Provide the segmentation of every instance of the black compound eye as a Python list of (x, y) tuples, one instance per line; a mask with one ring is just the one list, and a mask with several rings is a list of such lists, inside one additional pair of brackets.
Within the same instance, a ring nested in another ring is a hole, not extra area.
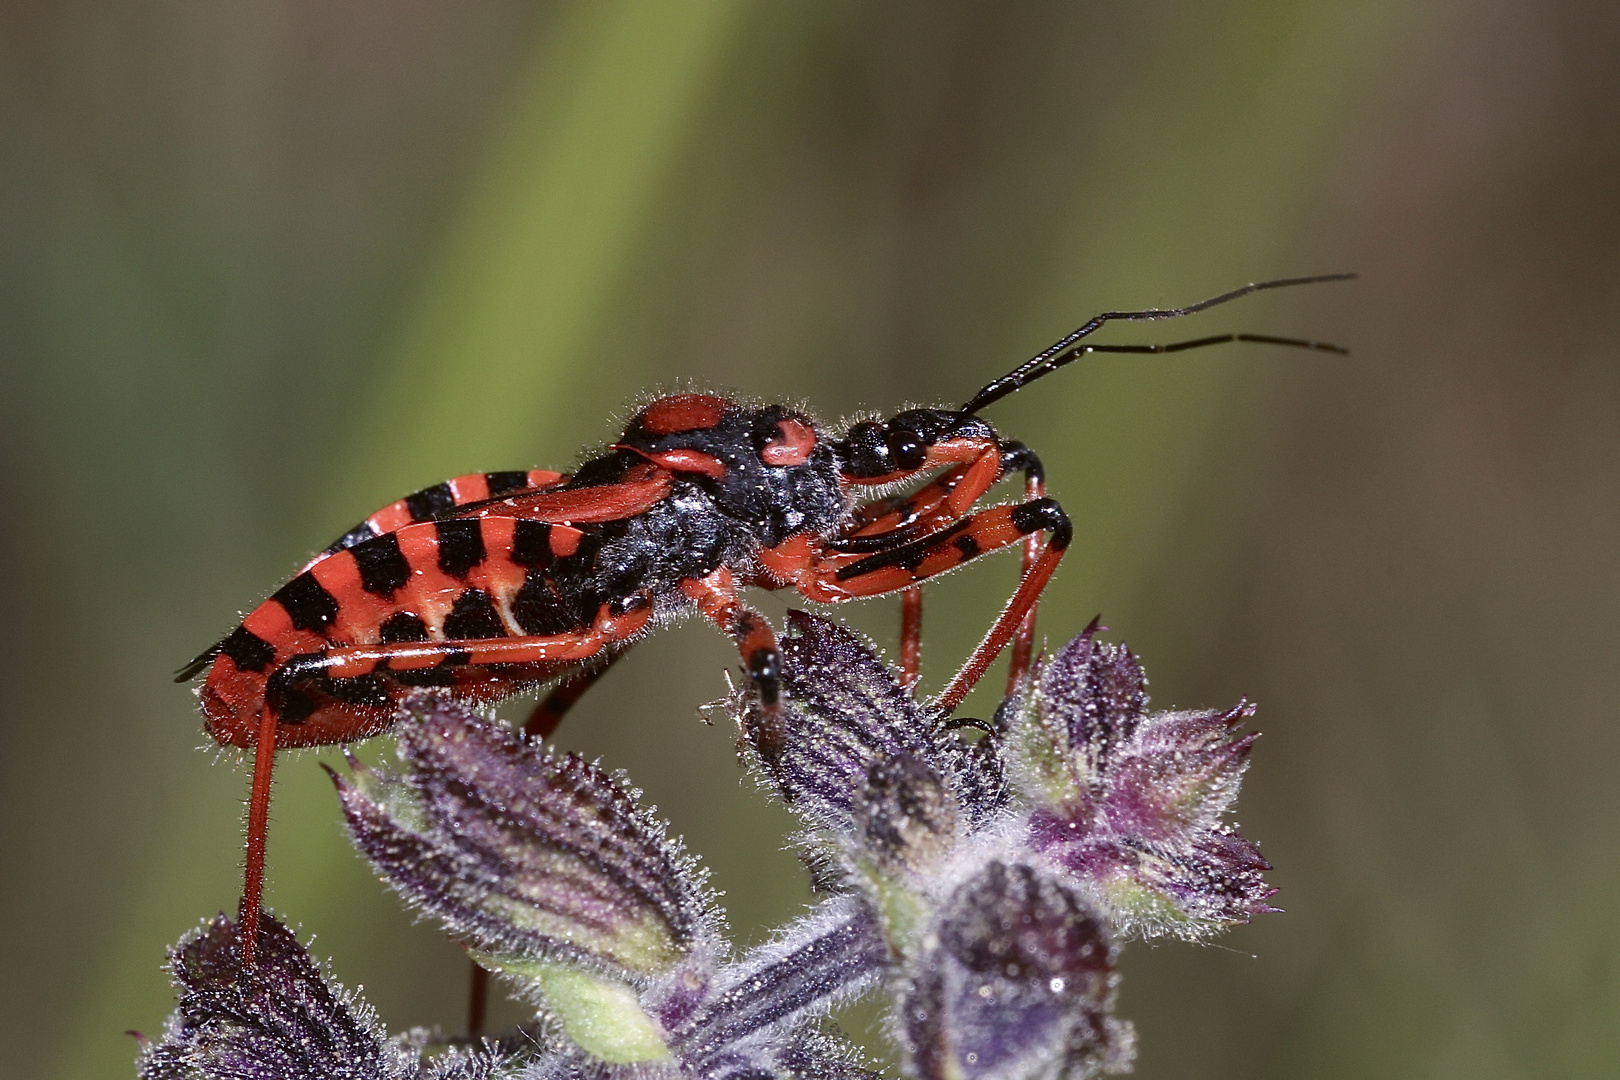
[(896, 469), (902, 471), (910, 471), (920, 468), (925, 464), (927, 456), (927, 448), (917, 433), (905, 428), (896, 428), (889, 431), (886, 437), (886, 443), (892, 465)]

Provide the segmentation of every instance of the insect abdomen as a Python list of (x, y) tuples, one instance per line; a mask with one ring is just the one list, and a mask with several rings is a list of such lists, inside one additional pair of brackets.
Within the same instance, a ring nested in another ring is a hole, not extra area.
[(561, 596), (553, 576), (560, 560), (587, 558), (580, 529), (500, 516), (479, 516), (411, 524), (324, 555), (251, 612), (219, 646), (201, 695), (209, 733), (219, 741), (241, 746), (251, 745), (266, 694), (277, 713), (279, 746), (321, 745), (363, 737), (388, 726), (396, 699), (412, 685), (454, 685), (476, 696), (498, 696), (555, 671), (514, 664), (501, 670), (445, 667), (367, 675), (354, 679), (275, 679), (289, 662), (341, 646), (416, 641), (470, 641), (522, 635), (558, 635), (586, 631), (599, 600), (594, 595)]
[(343, 550), (406, 526), (436, 520), (470, 504), (526, 490), (543, 490), (555, 487), (567, 481), (568, 475), (548, 470), (532, 469), (468, 474), (456, 477), (423, 489), (383, 507), (349, 530), (322, 553), (324, 555)]

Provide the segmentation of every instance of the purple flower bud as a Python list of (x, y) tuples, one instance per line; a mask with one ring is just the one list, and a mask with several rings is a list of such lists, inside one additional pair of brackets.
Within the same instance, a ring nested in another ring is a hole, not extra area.
[(1020, 1080), (1049, 1077), (1083, 1078), (1127, 1068), (1135, 1046), (1131, 1027), (1113, 1017), (1116, 950), (1103, 923), (1078, 893), (1038, 866), (990, 861), (944, 902), (930, 938), (935, 944), (915, 960), (910, 987), (900, 1007), (899, 1023), (911, 1073), (926, 1080)]
[[(846, 835), (856, 830), (856, 803), (867, 789), (870, 770), (878, 763), (901, 759), (912, 761), (911, 769), (932, 772), (933, 785), (977, 818), (1005, 793), (993, 754), (976, 752), (937, 723), (864, 639), (837, 623), (800, 611), (788, 612), (789, 633), (781, 640), (783, 749), (780, 754), (755, 761), (777, 793), (812, 826)], [(733, 701), (734, 717), (744, 732), (758, 728), (757, 703), (740, 694)]]
[(688, 1074), (712, 1074), (724, 1059), (734, 1062), (746, 1057), (761, 1063), (770, 1059), (768, 1034), (790, 1028), (871, 986), (887, 968), (890, 953), (872, 911), (848, 896), (825, 901), (809, 915), (791, 924), (774, 940), (754, 950), (716, 977), (711, 995), (670, 1040)]
[[(864, 788), (872, 763), (900, 755), (927, 761), (935, 752), (931, 721), (869, 646), (846, 628), (796, 610), (788, 615), (789, 632), (781, 640), (782, 682), (782, 717), (785, 736), (783, 753), (759, 762), (784, 799), (811, 822), (840, 831), (851, 827), (855, 796)], [(739, 699), (741, 709), (756, 709), (758, 703)], [(739, 724), (748, 730), (748, 717), (738, 716)]]
[(1053, 712), (1061, 716), (1071, 747), (1085, 752), (1092, 769), (1103, 766), (1110, 748), (1129, 737), (1144, 713), (1148, 702), (1146, 675), (1128, 648), (1097, 641), (1099, 619), (1094, 618), (1085, 630), (1050, 659), (1041, 670), (1041, 690)]
[(581, 964), (636, 981), (667, 972), (687, 958), (716, 951), (717, 916), (697, 868), (668, 836), (662, 823), (636, 806), (635, 795), (602, 770), (575, 755), (553, 755), (443, 695), (427, 693), (412, 697), (398, 739), (409, 773), (397, 780), (357, 766), (352, 780), (333, 774), (355, 843), (398, 893), (439, 920), (449, 932), (500, 966), (521, 967), (541, 960)]
[(1109, 797), (1099, 805), (1111, 833), (1138, 836), (1149, 843), (1170, 844), (1192, 841), (1216, 826), (1235, 801), (1257, 733), (1231, 739), (1237, 725), (1254, 712), (1244, 704), (1225, 713), (1205, 712), (1161, 713), (1144, 720), (1132, 737), (1119, 746), (1105, 777)]
[[(1067, 801), (1086, 791), (1107, 769), (1115, 749), (1134, 732), (1147, 707), (1146, 676), (1128, 649), (1094, 640), (1099, 624), (1095, 618), (1083, 633), (1041, 663), (1031, 688), (1025, 694), (1013, 744), (1022, 760), (1026, 788), (1032, 781), (1041, 788), (1046, 801)], [(1019, 709), (1006, 710), (1018, 716)]]
[(237, 925), (222, 914), (184, 938), (170, 954), (170, 968), (181, 996), (162, 1040), (146, 1049), (138, 1060), (141, 1080), (483, 1080), (496, 1074), (502, 1060), (483, 1051), (446, 1054), (424, 1069), (418, 1054), (389, 1039), (369, 1007), (339, 986), (329, 984), (294, 936), (267, 912), (260, 920), (256, 963), (251, 972), (242, 973)]
[(1223, 818), (1234, 804), (1256, 735), (1237, 736), (1237, 728), (1254, 710), (1245, 704), (1223, 713), (1208, 711), (1147, 714), (1146, 679), (1129, 649), (1095, 641), (1096, 624), (1044, 663), (1012, 724), (1020, 785), (1031, 804), (1030, 837), (1034, 847), (1085, 882), (1121, 932), (1150, 936), (1167, 933), (1193, 939), (1273, 909), (1263, 902), (1273, 893), (1260, 874), (1271, 867)]
[(865, 1057), (852, 1044), (823, 1032), (811, 1030), (805, 1032), (791, 1042), (779, 1056), (781, 1070), (796, 1080), (878, 1080), (882, 1074), (868, 1067)]
[(857, 794), (853, 806), (858, 849), (884, 867), (920, 872), (941, 861), (957, 841), (958, 817), (956, 801), (938, 774), (919, 759), (906, 754), (877, 760), (870, 765), (866, 784)]

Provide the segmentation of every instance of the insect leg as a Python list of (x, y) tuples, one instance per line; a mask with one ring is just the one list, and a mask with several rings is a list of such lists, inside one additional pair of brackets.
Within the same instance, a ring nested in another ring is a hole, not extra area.
[(650, 620), (651, 604), (614, 616), (604, 603), (592, 625), (572, 633), (465, 640), (417, 641), (332, 647), (315, 664), (332, 678), (350, 678), (375, 672), (417, 671), (438, 666), (454, 667), (505, 664), (576, 664), (594, 657), (609, 644), (635, 636)]
[(853, 561), (839, 551), (820, 556), (804, 575), (812, 587), (819, 584), (823, 593), (836, 592), (839, 600), (893, 593), (959, 567), (966, 562), (1018, 542), (1034, 531), (1059, 529), (1068, 527), (1067, 518), (1052, 499), (1044, 499), (1026, 503), (996, 506), (958, 520), (928, 536)]
[[(852, 511), (850, 523), (828, 544), (829, 549), (849, 554), (865, 554), (884, 550), (927, 535), (961, 516), (965, 511), (955, 511), (947, 500), (959, 490), (969, 470), (965, 466), (952, 469), (913, 493), (876, 500), (858, 506)], [(982, 489), (973, 492), (968, 506), (983, 494)]]
[(524, 734), (531, 739), (541, 739), (549, 737), (572, 707), (624, 654), (628, 647), (610, 652), (605, 662), (587, 670), (564, 677), (531, 712), (523, 727)]
[(758, 725), (749, 735), (758, 753), (768, 761), (777, 758), (784, 747), (785, 735), (780, 715), (781, 664), (777, 639), (768, 619), (740, 602), (733, 576), (728, 567), (722, 566), (702, 578), (689, 579), (681, 583), (682, 591), (696, 603), (701, 613), (735, 641), (741, 654), (746, 674), (759, 696), (762, 713)]
[(241, 948), (241, 966), (244, 971), (251, 970), (256, 952), (258, 928), (261, 910), (271, 781), (276, 745), (276, 718), (269, 706), (261, 709), (260, 725), (255, 749), (253, 773), (250, 791), (243, 895), (241, 899), (238, 922)]
[[(1045, 498), (1044, 469), (1038, 457), (1021, 443), (1011, 443), (1006, 446), (1004, 457), (1004, 469), (1011, 471), (1016, 468), (1024, 473), (1026, 500), (1033, 501)], [(1032, 658), (1036, 619), (1036, 605), (1032, 604), (1028, 613), (1013, 639), (1009, 656), (1007, 690), (1012, 693), (1029, 669)], [(1040, 556), (1043, 546), (1041, 532), (1032, 532), (1024, 538), (1021, 564), (1021, 579), (1029, 574)]]
[(1031, 514), (1033, 529), (1049, 530), (1050, 537), (1039, 555), (1024, 574), (1014, 595), (984, 638), (934, 703), (948, 713), (956, 708), (1027, 619), (1032, 617), (1035, 605), (1072, 539), (1072, 525), (1055, 500), (1044, 499), (1020, 505), (1019, 510), (1039, 508), (1037, 513)]
[[(829, 546), (845, 554), (880, 552), (925, 536), (962, 518), (993, 483), (1014, 471), (1026, 473), (1026, 495), (1031, 499), (1044, 497), (1044, 487), (1037, 482), (1041, 466), (1036, 456), (1020, 443), (996, 444), (986, 440), (954, 451), (973, 454), (971, 459), (936, 478), (932, 483), (909, 495), (877, 500), (856, 508), (851, 517), (851, 526)], [(902, 681), (913, 686), (919, 676), (922, 597), (919, 589), (909, 587), (902, 592), (900, 645), (899, 654)], [(1039, 538), (1033, 534), (1026, 542), (1025, 571), (1038, 553)], [(1033, 615), (1022, 638), (1025, 667), (1033, 636)]]
[(876, 595), (909, 588), (919, 582), (948, 571), (975, 557), (1008, 546), (1042, 531), (1051, 537), (1026, 571), (1010, 603), (935, 704), (954, 709), (1021, 628), (1072, 538), (1072, 525), (1056, 501), (1044, 497), (1014, 506), (998, 506), (966, 518), (932, 535), (853, 562), (839, 552), (823, 555), (805, 574), (807, 582), (799, 587), (808, 595), (837, 593), (839, 599)]
[(943, 445), (956, 465), (930, 483), (909, 495), (876, 500), (854, 509), (849, 524), (831, 544), (834, 549), (848, 553), (879, 551), (929, 532), (943, 523), (963, 516), (1009, 470), (1008, 452), (990, 439), (962, 439), (954, 446)]
[(902, 684), (909, 688), (916, 684), (920, 673), (920, 662), (922, 603), (922, 592), (919, 587), (913, 586), (903, 589), (901, 595), (901, 625), (899, 643), (899, 654)]

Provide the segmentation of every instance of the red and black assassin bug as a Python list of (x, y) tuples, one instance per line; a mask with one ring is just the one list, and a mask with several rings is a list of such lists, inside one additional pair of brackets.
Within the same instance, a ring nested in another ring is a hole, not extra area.
[[(207, 732), (220, 743), (255, 750), (241, 923), (243, 966), (252, 964), (261, 893), (270, 778), (275, 749), (345, 743), (380, 733), (394, 721), (398, 701), (414, 687), (440, 687), (472, 701), (494, 701), (548, 681), (563, 679), (526, 725), (530, 734), (548, 735), (565, 710), (618, 654), (658, 625), (699, 612), (735, 641), (767, 722), (752, 735), (761, 752), (771, 754), (780, 733), (769, 729), (778, 693), (778, 641), (768, 621), (739, 600), (738, 588), (792, 589), (822, 604), (903, 592), (902, 668), (915, 675), (922, 581), (1024, 540), (1024, 574), (1009, 604), (934, 704), (943, 716), (955, 708), (1010, 641), (1013, 679), (1028, 665), (1035, 603), (1072, 539), (1070, 522), (1057, 502), (1045, 497), (1040, 460), (1021, 443), (1002, 440), (978, 413), (1007, 395), (1090, 352), (1166, 353), (1237, 340), (1343, 352), (1322, 342), (1230, 333), (1163, 345), (1092, 345), (1081, 341), (1109, 321), (1182, 317), (1260, 290), (1344, 278), (1332, 275), (1254, 283), (1185, 308), (1102, 313), (954, 409), (919, 408), (833, 432), (798, 410), (692, 393), (661, 397), (637, 412), (619, 440), (570, 475), (537, 470), (459, 476), (389, 505), (350, 530), (247, 616), (237, 628), (178, 673), (178, 682), (209, 672), (199, 691)], [(977, 502), (1000, 480), (1019, 472), (1026, 480), (1026, 500), (977, 510)], [(942, 469), (915, 491), (862, 502), (859, 494), (916, 479)]]

